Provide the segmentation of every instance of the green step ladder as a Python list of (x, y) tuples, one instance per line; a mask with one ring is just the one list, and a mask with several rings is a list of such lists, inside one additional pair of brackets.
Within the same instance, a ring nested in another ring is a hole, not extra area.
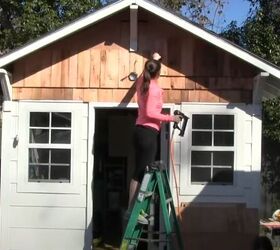
[[(139, 241), (152, 242), (166, 242), (166, 243), (170, 250), (183, 250), (183, 243), (179, 226), (176, 215), (175, 209), (171, 192), (166, 168), (161, 161), (156, 161), (147, 167), (136, 199), (123, 236), (120, 248), (120, 250), (133, 250), (137, 249)], [(159, 209), (161, 209), (165, 231), (163, 232), (150, 232), (144, 229), (150, 225), (145, 225), (138, 222), (138, 218), (139, 214), (147, 218), (148, 224), (153, 220), (147, 216), (150, 212), (151, 200), (156, 192), (159, 196)], [(141, 238), (143, 232), (150, 234), (156, 234), (161, 235), (160, 239), (153, 239)], [(165, 239), (162, 239), (162, 235), (165, 235)]]

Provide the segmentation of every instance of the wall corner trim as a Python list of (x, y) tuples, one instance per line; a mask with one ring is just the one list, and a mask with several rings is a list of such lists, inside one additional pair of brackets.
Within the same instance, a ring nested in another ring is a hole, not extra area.
[(0, 79), (2, 91), (4, 99), (4, 101), (8, 101), (12, 100), (12, 89), (10, 79), (10, 74), (4, 69), (0, 68)]
[(130, 51), (136, 52), (138, 49), (138, 5), (136, 4), (131, 4), (130, 7)]

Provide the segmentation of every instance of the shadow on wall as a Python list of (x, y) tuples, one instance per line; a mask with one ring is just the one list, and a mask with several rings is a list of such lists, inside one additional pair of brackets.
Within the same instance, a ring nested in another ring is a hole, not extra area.
[[(181, 232), (183, 236), (185, 249), (198, 250), (248, 250), (254, 250), (254, 244), (259, 232), (259, 223), (258, 210), (255, 208), (249, 208), (258, 204), (260, 198), (255, 194), (260, 184), (260, 173), (253, 172), (251, 173), (239, 172), (235, 174), (236, 183), (240, 187), (238, 192), (238, 190), (227, 191), (228, 186), (222, 186), (206, 185), (203, 189), (191, 202), (185, 203), (181, 202), (180, 214), (178, 217), (181, 228)], [(212, 191), (219, 189), (218, 195)]]

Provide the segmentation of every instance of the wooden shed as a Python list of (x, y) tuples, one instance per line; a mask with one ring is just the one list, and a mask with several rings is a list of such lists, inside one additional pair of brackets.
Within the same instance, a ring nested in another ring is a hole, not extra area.
[[(160, 84), (164, 90), (165, 112), (171, 113), (175, 110), (180, 110), (190, 118), (183, 138), (169, 125), (162, 125), (160, 144), (160, 154), (167, 167), (171, 167), (170, 156), (174, 156), (176, 175), (179, 185), (179, 200), (176, 199), (174, 172), (170, 171), (170, 181), (176, 204), (180, 211), (179, 219), (186, 250), (245, 250), (252, 249), (253, 242), (258, 233), (258, 213), (260, 206), (261, 129), (261, 99), (279, 94), (280, 78), (280, 69), (214, 34), (197, 26), (180, 16), (145, 0), (121, 0), (85, 16), (20, 48), (0, 57), (0, 74), (2, 94), (1, 193), (1, 232), (0, 249), (5, 250), (91, 250), (92, 232), (92, 220), (98, 225), (99, 233), (108, 244), (118, 247), (123, 230), (122, 217), (127, 207), (128, 185), (134, 166), (134, 154), (132, 144), (132, 136), (137, 110), (134, 82), (129, 80), (130, 73), (135, 72), (140, 76), (144, 63), (155, 50), (163, 56)], [(174, 154), (168, 149), (172, 136), (174, 148)]]

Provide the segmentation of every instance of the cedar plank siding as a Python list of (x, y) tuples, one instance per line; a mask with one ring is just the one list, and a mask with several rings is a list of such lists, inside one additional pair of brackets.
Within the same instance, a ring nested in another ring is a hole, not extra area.
[[(126, 96), (129, 90), (133, 87), (133, 83), (129, 81), (127, 77), (130, 72), (134, 71), (140, 74), (143, 68), (144, 63), (153, 51), (159, 51), (163, 57), (160, 84), (165, 90), (164, 98), (165, 102), (240, 102), (251, 103), (251, 93), (255, 68), (206, 42), (191, 35), (170, 24), (155, 17), (143, 10), (139, 10), (138, 33), (138, 53), (129, 52), (129, 11), (124, 11), (66, 38), (21, 59), (14, 63), (12, 71), (14, 77), (13, 82), (13, 99), (17, 100), (24, 99), (48, 99), (52, 100), (59, 99), (101, 102), (130, 102), (130, 97)], [(131, 101), (135, 103), (135, 95)]]

